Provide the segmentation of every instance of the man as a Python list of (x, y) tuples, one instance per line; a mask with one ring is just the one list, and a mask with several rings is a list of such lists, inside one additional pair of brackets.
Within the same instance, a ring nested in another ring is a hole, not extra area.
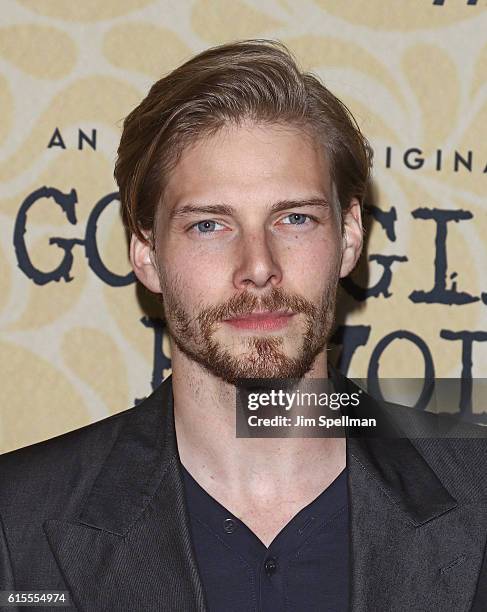
[[(66, 590), (78, 610), (203, 611), (406, 611), (486, 609), (487, 453), (485, 440), (464, 438), (475, 428), (456, 426), (457, 438), (351, 437), (236, 438), (236, 388), (247, 379), (327, 379), (329, 371), (336, 387), (354, 387), (327, 363), (327, 344), (331, 329), (338, 281), (352, 271), (362, 251), (361, 209), (369, 175), (370, 149), (347, 109), (315, 77), (300, 72), (284, 46), (267, 41), (244, 41), (207, 50), (159, 81), (125, 121), (115, 173), (120, 189), (124, 220), (131, 234), (130, 257), (136, 276), (145, 287), (161, 297), (171, 345), (172, 375), (137, 407), (75, 431), (2, 456), (0, 502), (3, 530), (1, 587), (8, 590)], [(435, 418), (395, 410), (404, 431)], [(368, 410), (379, 410), (367, 399)]]

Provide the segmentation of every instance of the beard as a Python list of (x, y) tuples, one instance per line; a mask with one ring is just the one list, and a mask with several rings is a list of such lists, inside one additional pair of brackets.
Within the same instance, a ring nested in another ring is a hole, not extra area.
[[(339, 274), (337, 270), (324, 291), (317, 305), (300, 296), (287, 294), (280, 288), (275, 288), (263, 298), (247, 292), (234, 296), (221, 305), (201, 307), (194, 315), (190, 314), (178, 296), (182, 295), (178, 278), (168, 285), (161, 277), (162, 301), (167, 328), (171, 339), (181, 352), (215, 376), (236, 387), (244, 384), (243, 379), (301, 379), (311, 368), (318, 354), (326, 347), (333, 324)], [(284, 337), (265, 334), (261, 336), (240, 334), (236, 337), (234, 347), (244, 343), (246, 350), (236, 355), (214, 337), (217, 324), (232, 317), (248, 314), (256, 309), (263, 309), (271, 311), (290, 310), (295, 314), (303, 313), (306, 319), (306, 325), (297, 356), (291, 357), (283, 352)]]

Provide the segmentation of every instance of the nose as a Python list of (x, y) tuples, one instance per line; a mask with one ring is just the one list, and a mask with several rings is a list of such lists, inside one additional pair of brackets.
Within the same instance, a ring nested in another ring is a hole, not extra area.
[(251, 286), (263, 288), (269, 285), (276, 286), (280, 284), (282, 280), (282, 270), (277, 258), (276, 248), (273, 248), (272, 242), (272, 238), (267, 235), (263, 228), (262, 231), (249, 233), (247, 236), (242, 238), (239, 247), (238, 258), (233, 280), (234, 284), (237, 289), (247, 289)]

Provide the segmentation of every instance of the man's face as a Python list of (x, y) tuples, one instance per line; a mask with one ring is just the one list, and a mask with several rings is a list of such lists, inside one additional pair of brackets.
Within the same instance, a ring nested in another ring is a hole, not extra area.
[[(186, 148), (171, 175), (158, 213), (154, 252), (149, 253), (159, 283), (138, 273), (139, 278), (152, 290), (162, 292), (165, 313), (173, 351), (178, 350), (216, 376), (232, 384), (240, 378), (301, 378), (311, 369), (318, 354), (324, 349), (332, 325), (337, 284), (341, 272), (344, 243), (341, 232), (339, 215), (333, 207), (329, 168), (324, 154), (303, 131), (287, 126), (247, 124), (241, 127), (231, 126)], [(284, 312), (288, 315), (266, 321), (240, 318), (256, 311)]]

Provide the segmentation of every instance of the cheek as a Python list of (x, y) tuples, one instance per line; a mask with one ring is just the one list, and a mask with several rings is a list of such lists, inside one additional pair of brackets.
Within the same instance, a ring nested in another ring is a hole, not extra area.
[(189, 260), (180, 258), (167, 261), (167, 268), (170, 272), (167, 279), (172, 288), (173, 292), (177, 293), (177, 298), (188, 306), (195, 304), (207, 304), (212, 303), (212, 294), (218, 294), (219, 288), (226, 278), (225, 273), (221, 265), (221, 258), (215, 262), (209, 262), (208, 257), (204, 258), (200, 257), (191, 257)]
[(309, 282), (313, 286), (324, 284), (332, 277), (336, 274), (341, 262), (341, 243), (335, 236), (331, 236), (326, 239), (317, 240), (300, 246), (300, 248), (291, 248), (287, 249), (284, 259), (284, 272), (291, 279), (302, 279)]

